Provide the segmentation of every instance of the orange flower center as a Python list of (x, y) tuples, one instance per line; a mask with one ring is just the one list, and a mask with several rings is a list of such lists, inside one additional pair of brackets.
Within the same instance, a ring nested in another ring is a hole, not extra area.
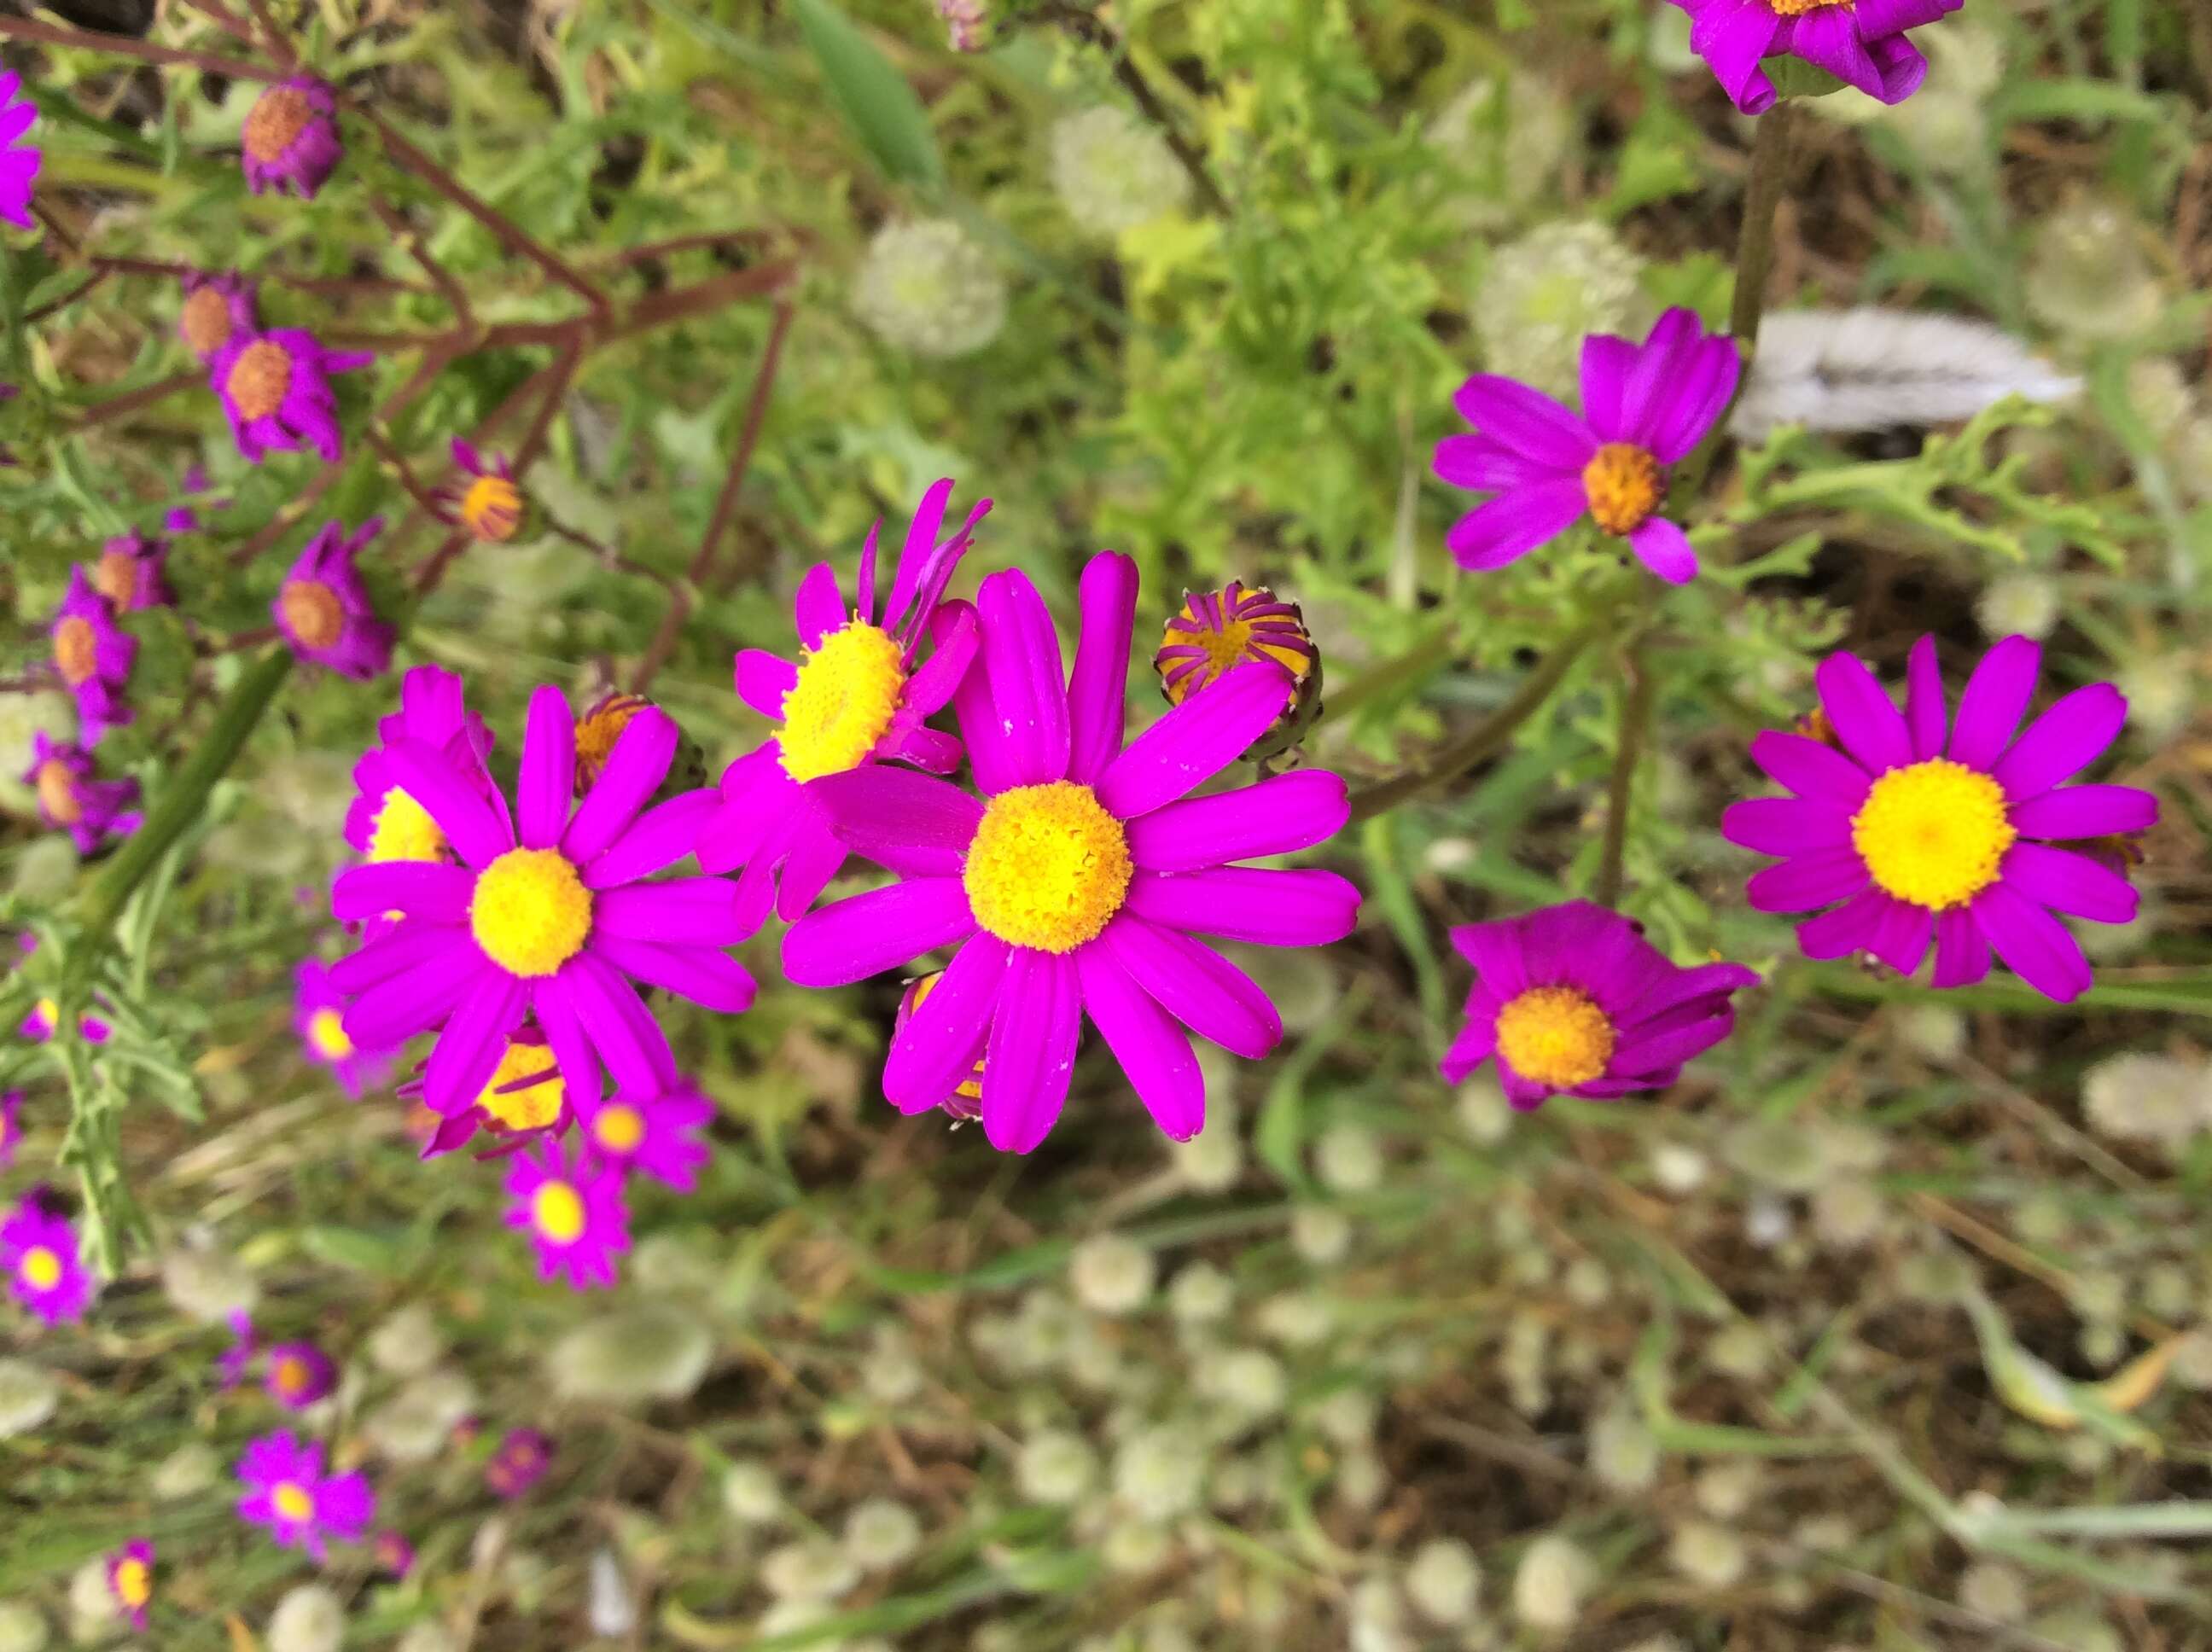
[(1586, 993), (1571, 987), (1551, 986), (1529, 988), (1503, 1005), (1498, 1014), (1495, 1031), (1497, 1052), (1516, 1072), (1535, 1083), (1563, 1090), (1590, 1082), (1604, 1075), (1614, 1049), (1617, 1034), (1610, 1017)]
[(119, 610), (127, 609), (137, 594), (139, 578), (138, 559), (125, 550), (104, 550), (91, 580), (95, 589)]
[(1612, 535), (1626, 535), (1639, 526), (1656, 511), (1662, 495), (1661, 466), (1650, 452), (1632, 444), (1614, 442), (1601, 446), (1583, 469), (1583, 480), (1591, 516), (1601, 529)]
[(180, 330), (189, 347), (202, 356), (212, 355), (230, 340), (234, 321), (228, 301), (222, 293), (211, 287), (202, 287), (185, 300), (180, 316)]
[(480, 475), (471, 483), (459, 506), (458, 513), (465, 525), (479, 539), (497, 543), (510, 540), (520, 529), (522, 517), (522, 496), (515, 483), (497, 475)]
[(289, 581), (281, 592), (280, 601), (284, 618), (303, 647), (324, 650), (336, 646), (343, 632), (344, 611), (342, 602), (331, 587), (320, 580), (301, 579)]
[(83, 808), (75, 790), (75, 778), (67, 763), (58, 758), (50, 758), (39, 766), (35, 784), (39, 803), (52, 823), (65, 826), (76, 825), (83, 817)]
[(89, 620), (74, 614), (62, 620), (53, 631), (53, 658), (64, 683), (75, 688), (93, 677), (97, 668), (97, 637)]
[(1778, 16), (1792, 17), (1834, 6), (1852, 7), (1856, 0), (1769, 0), (1770, 9)]
[(308, 1370), (304, 1361), (295, 1356), (287, 1356), (278, 1361), (272, 1374), (273, 1384), (281, 1394), (290, 1395), (303, 1392), (308, 1385), (309, 1378)]
[(293, 371), (293, 358), (283, 346), (264, 338), (251, 343), (233, 362), (226, 383), (227, 392), (243, 416), (249, 420), (272, 417), (280, 411), (290, 387)]
[(613, 1102), (603, 1108), (592, 1119), (592, 1134), (598, 1145), (606, 1152), (625, 1156), (635, 1152), (646, 1137), (644, 1115), (634, 1106), (623, 1102)]
[(242, 145), (246, 154), (259, 163), (269, 164), (280, 159), (308, 125), (316, 112), (305, 92), (295, 87), (277, 86), (263, 94), (249, 114), (242, 131)]
[(118, 1598), (128, 1608), (135, 1610), (144, 1607), (149, 1603), (152, 1594), (152, 1581), (150, 1570), (145, 1562), (132, 1557), (123, 1560), (116, 1565), (113, 1576), (113, 1585)]

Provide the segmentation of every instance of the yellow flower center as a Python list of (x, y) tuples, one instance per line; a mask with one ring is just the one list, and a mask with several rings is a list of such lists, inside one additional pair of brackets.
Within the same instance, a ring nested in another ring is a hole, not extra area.
[(604, 1107), (593, 1118), (592, 1127), (594, 1139), (599, 1147), (612, 1154), (625, 1155), (635, 1152), (645, 1138), (644, 1115), (635, 1107), (617, 1102)]
[[(545, 1045), (510, 1042), (491, 1079), (477, 1098), (477, 1106), (501, 1127), (514, 1131), (544, 1128), (557, 1119), (565, 1098), (565, 1086)], [(550, 1076), (513, 1090), (505, 1088), (544, 1073)]]
[(501, 854), (477, 878), (471, 904), (471, 927), (477, 944), (496, 965), (520, 977), (542, 977), (554, 974), (581, 950), (592, 930), (592, 899), (573, 864), (554, 849), (517, 848)]
[(312, 1520), (314, 1511), (314, 1503), (312, 1495), (296, 1482), (281, 1481), (274, 1487), (270, 1495), (271, 1506), (277, 1515), (287, 1523), (298, 1524)]
[(1611, 535), (1626, 535), (1642, 525), (1656, 509), (1663, 493), (1662, 471), (1655, 457), (1643, 447), (1615, 441), (1601, 446), (1585, 466), (1583, 481), (1590, 513), (1599, 527)]
[(312, 1012), (308, 1025), (308, 1039), (317, 1054), (325, 1060), (333, 1062), (346, 1060), (354, 1055), (356, 1048), (354, 1042), (343, 1029), (342, 1012), (335, 1007), (324, 1006)]
[(375, 816), (366, 859), (370, 864), (412, 861), (436, 861), (443, 859), (447, 847), (446, 836), (425, 808), (396, 786), (387, 790)]
[(36, 1001), (33, 1013), (51, 1027), (58, 1027), (59, 1019), (58, 1002), (50, 998), (41, 998)]
[(319, 580), (301, 579), (287, 581), (279, 596), (283, 616), (302, 647), (320, 651), (335, 647), (343, 636), (345, 618), (343, 603), (332, 587)]
[(1769, 0), (1770, 9), (1778, 15), (1790, 17), (1802, 15), (1813, 11), (1835, 6), (1851, 7), (1856, 0)]
[(53, 630), (53, 655), (56, 665), (64, 682), (71, 687), (79, 686), (94, 675), (97, 666), (97, 638), (91, 622), (81, 616), (73, 615), (61, 620)]
[(75, 790), (75, 778), (67, 763), (58, 758), (50, 758), (39, 766), (35, 782), (36, 794), (42, 808), (52, 821), (64, 826), (74, 825), (82, 820), (84, 811)]
[(462, 522), (478, 539), (494, 542), (511, 540), (520, 528), (522, 517), (522, 496), (515, 483), (504, 477), (490, 474), (477, 476), (465, 492), (457, 510)]
[(93, 586), (118, 610), (127, 608), (137, 594), (139, 573), (138, 559), (125, 550), (104, 550), (95, 568), (92, 580)]
[(228, 301), (222, 293), (212, 287), (202, 287), (185, 300), (180, 313), (180, 331), (188, 346), (203, 357), (212, 355), (228, 342), (234, 328), (234, 319)]
[(819, 647), (807, 652), (782, 705), (783, 726), (780, 737), (782, 767), (793, 780), (802, 782), (856, 767), (882, 738), (896, 712), (907, 682), (902, 650), (897, 641), (879, 628), (854, 621), (824, 637)]
[(1498, 1011), (1495, 1029), (1497, 1054), (1517, 1073), (1535, 1083), (1565, 1090), (1595, 1080), (1605, 1074), (1615, 1046), (1615, 1028), (1602, 1009), (1586, 993), (1571, 987), (1553, 986), (1528, 988), (1504, 1004)]
[(131, 1557), (121, 1561), (116, 1566), (113, 1576), (113, 1588), (118, 1597), (126, 1607), (135, 1610), (147, 1606), (152, 1595), (152, 1582), (150, 1570), (143, 1561)]
[(33, 1290), (42, 1291), (52, 1290), (59, 1283), (64, 1271), (60, 1259), (51, 1248), (39, 1246), (30, 1248), (22, 1254), (19, 1265), (20, 1276)]
[(309, 1374), (306, 1363), (297, 1357), (287, 1355), (276, 1363), (271, 1375), (272, 1383), (280, 1393), (289, 1394), (300, 1393), (308, 1386)]
[(2016, 839), (2002, 787), (1990, 776), (1950, 760), (1938, 757), (1892, 770), (1877, 778), (1852, 823), (1852, 842), (1876, 885), (1901, 902), (1939, 911), (1966, 904), (1998, 878), (2001, 860)]
[(290, 86), (276, 86), (262, 94), (248, 115), (242, 131), (242, 146), (247, 155), (264, 165), (279, 160), (313, 118), (314, 108), (304, 91)]
[(531, 1209), (532, 1224), (542, 1236), (557, 1245), (571, 1244), (581, 1236), (586, 1226), (586, 1212), (582, 1200), (573, 1186), (562, 1181), (542, 1183), (532, 1194)]
[(576, 784), (579, 793), (588, 790), (604, 769), (614, 746), (637, 712), (652, 702), (635, 695), (617, 695), (601, 702), (579, 720), (576, 732)]
[(967, 853), (963, 881), (974, 914), (982, 928), (1012, 944), (1066, 954), (1097, 936), (1122, 905), (1133, 871), (1124, 829), (1087, 786), (1065, 780), (1013, 788), (991, 799)]
[(293, 370), (293, 359), (283, 346), (264, 337), (248, 345), (233, 362), (226, 381), (226, 391), (245, 419), (252, 420), (273, 416), (281, 410), (289, 388)]

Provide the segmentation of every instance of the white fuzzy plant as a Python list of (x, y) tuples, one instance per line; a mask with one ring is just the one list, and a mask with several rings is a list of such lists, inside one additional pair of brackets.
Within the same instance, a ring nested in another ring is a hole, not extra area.
[(1749, 380), (1729, 423), (1735, 435), (1756, 441), (1784, 424), (1837, 434), (1964, 421), (2008, 395), (2039, 402), (2063, 401), (2078, 392), (2081, 383), (2039, 359), (2020, 341), (1987, 323), (1951, 316), (1863, 306), (1847, 310), (1802, 310), (1771, 313), (1763, 319)]

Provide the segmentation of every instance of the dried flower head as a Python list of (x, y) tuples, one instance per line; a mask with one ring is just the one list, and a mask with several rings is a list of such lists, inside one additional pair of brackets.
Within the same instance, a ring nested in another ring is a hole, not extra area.
[(940, 219), (893, 222), (880, 229), (871, 242), (854, 278), (851, 301), (861, 321), (886, 343), (924, 357), (951, 358), (971, 354), (990, 343), (1004, 327), (1008, 305), (1007, 284), (992, 259), (954, 220)]

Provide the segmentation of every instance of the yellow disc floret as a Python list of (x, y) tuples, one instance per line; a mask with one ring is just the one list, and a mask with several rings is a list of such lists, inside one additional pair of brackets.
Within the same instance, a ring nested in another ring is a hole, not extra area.
[(62, 1278), (63, 1269), (59, 1258), (52, 1248), (45, 1247), (32, 1247), (23, 1253), (19, 1262), (19, 1273), (23, 1281), (33, 1290), (43, 1291), (53, 1289)]
[(97, 636), (90, 622), (81, 616), (72, 615), (61, 620), (52, 633), (53, 656), (58, 671), (66, 683), (75, 688), (92, 677), (97, 668)]
[(310, 1521), (315, 1513), (313, 1497), (299, 1484), (290, 1481), (281, 1481), (272, 1490), (270, 1495), (271, 1507), (279, 1518), (288, 1523), (297, 1524)]
[(477, 476), (462, 495), (456, 512), (461, 522), (478, 539), (497, 543), (511, 539), (520, 529), (523, 513), (522, 495), (517, 484), (507, 477), (488, 473)]
[(991, 799), (968, 851), (963, 881), (973, 912), (981, 927), (1014, 945), (1066, 954), (1097, 936), (1123, 904), (1133, 869), (1124, 829), (1087, 786), (1065, 780), (1014, 788)]
[(118, 611), (129, 609), (137, 596), (141, 570), (138, 559), (126, 550), (104, 550), (93, 574), (91, 584)]
[(53, 823), (64, 826), (74, 825), (82, 819), (84, 810), (76, 793), (75, 776), (68, 764), (58, 758), (49, 758), (39, 766), (34, 782), (38, 801)]
[(270, 164), (279, 160), (306, 128), (316, 112), (306, 92), (294, 86), (276, 85), (263, 94), (248, 113), (241, 135), (241, 147), (257, 161)]
[(282, 409), (291, 384), (294, 361), (283, 344), (260, 337), (242, 349), (230, 367), (224, 386), (242, 417), (252, 420), (274, 416)]
[(1966, 904), (1998, 878), (2002, 860), (2016, 839), (2002, 789), (1992, 777), (1951, 760), (1938, 757), (1892, 770), (1876, 779), (1852, 822), (1852, 842), (1876, 886), (1899, 900), (1937, 912)]
[(1785, 17), (1795, 17), (1814, 11), (1837, 6), (1850, 8), (1855, 4), (1856, 0), (1769, 0), (1770, 9), (1776, 15)]
[(115, 1594), (125, 1606), (135, 1610), (149, 1604), (152, 1595), (152, 1580), (150, 1570), (145, 1562), (134, 1557), (122, 1559), (115, 1565), (112, 1580)]
[(409, 794), (397, 787), (387, 789), (376, 813), (365, 859), (371, 864), (442, 860), (447, 846), (446, 836), (426, 809)]
[(582, 1200), (572, 1184), (558, 1180), (541, 1183), (532, 1195), (531, 1218), (538, 1233), (550, 1242), (565, 1245), (574, 1242), (582, 1234), (586, 1224), (586, 1212)]
[(1643, 525), (1657, 507), (1663, 493), (1661, 467), (1653, 454), (1633, 444), (1613, 442), (1601, 446), (1583, 469), (1583, 482), (1591, 517), (1601, 529), (1613, 535), (1626, 535)]
[(309, 1383), (309, 1372), (305, 1362), (297, 1356), (288, 1355), (276, 1361), (270, 1373), (270, 1382), (279, 1393), (287, 1395), (297, 1394), (307, 1388)]
[(592, 929), (592, 899), (573, 864), (554, 849), (516, 848), (500, 856), (478, 876), (471, 902), (470, 926), (477, 943), (494, 963), (514, 975), (533, 978), (551, 975), (582, 950)]
[(356, 1045), (343, 1028), (342, 1013), (336, 1007), (325, 1006), (312, 1011), (308, 1024), (308, 1039), (318, 1054), (326, 1060), (336, 1062), (349, 1060), (356, 1052)]
[(477, 1099), (476, 1105), (500, 1126), (512, 1131), (538, 1129), (551, 1125), (559, 1115), (565, 1098), (565, 1086), (546, 1045), (514, 1041), (509, 1043), (493, 1076)]
[(825, 636), (818, 647), (807, 651), (782, 705), (783, 726), (779, 736), (782, 767), (793, 780), (802, 782), (857, 767), (884, 735), (896, 713), (907, 681), (903, 651), (896, 640), (878, 627), (855, 621)]
[(592, 1118), (591, 1127), (594, 1144), (609, 1153), (625, 1156), (635, 1152), (645, 1139), (644, 1115), (633, 1105), (618, 1102), (604, 1106)]
[(1616, 1032), (1611, 1019), (1589, 994), (1573, 987), (1550, 986), (1529, 988), (1505, 1003), (1498, 1012), (1495, 1031), (1497, 1054), (1516, 1072), (1534, 1083), (1564, 1090), (1593, 1081), (1604, 1075), (1615, 1048)]
[(640, 696), (618, 693), (606, 696), (586, 713), (577, 722), (575, 782), (579, 794), (588, 790), (604, 770), (614, 748), (638, 712), (649, 707), (652, 702)]

